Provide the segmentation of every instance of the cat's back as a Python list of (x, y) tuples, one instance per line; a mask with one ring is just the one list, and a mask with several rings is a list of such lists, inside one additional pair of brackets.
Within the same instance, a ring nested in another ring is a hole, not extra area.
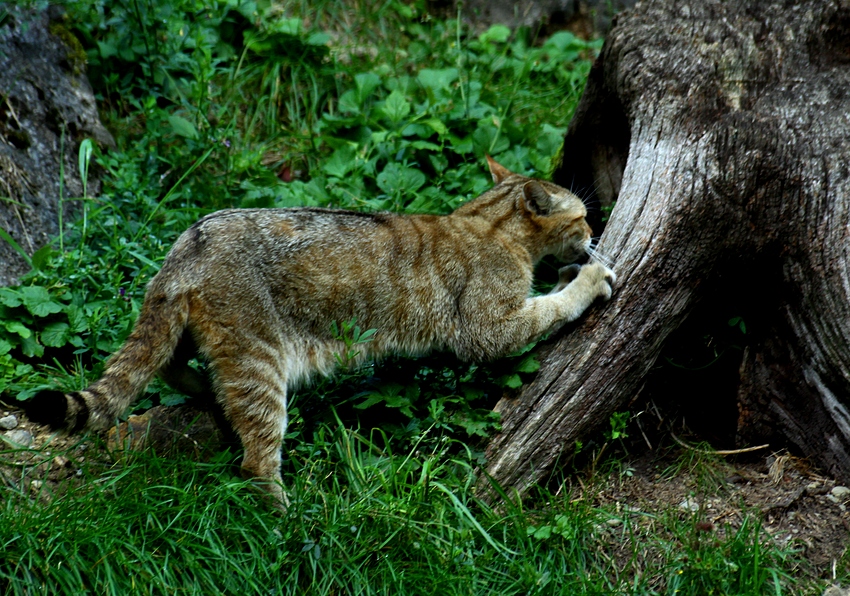
[(225, 252), (229, 250), (241, 250), (252, 244), (258, 248), (285, 250), (298, 248), (317, 242), (328, 244), (356, 241), (363, 236), (378, 233), (383, 228), (391, 228), (399, 216), (386, 213), (363, 213), (351, 211), (305, 207), (301, 208), (233, 209), (219, 211), (206, 216), (189, 228), (180, 240), (202, 245), (207, 249), (213, 249)]
[(352, 250), (365, 241), (378, 239), (392, 234), (401, 217), (393, 214), (381, 213), (362, 213), (350, 211), (314, 208), (270, 208), (266, 209), (230, 209), (215, 212), (200, 219), (180, 236), (167, 256), (163, 269), (194, 268), (198, 274), (209, 273), (217, 275), (222, 273), (210, 271), (210, 267), (227, 266), (257, 266), (264, 261), (276, 262), (297, 257), (299, 253), (318, 251), (326, 253)]

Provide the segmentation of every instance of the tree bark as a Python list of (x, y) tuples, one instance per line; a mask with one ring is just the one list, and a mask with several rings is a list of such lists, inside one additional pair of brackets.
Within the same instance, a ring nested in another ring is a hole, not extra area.
[[(746, 315), (749, 341), (739, 375), (739, 441), (767, 440), (789, 445), (835, 476), (850, 480), (850, 125), (850, 2), (819, 0), (798, 3), (646, 0), (618, 18), (594, 67), (565, 141), (564, 161), (554, 180), (573, 189), (592, 188), (602, 205), (616, 203), (598, 249), (613, 261), (618, 280), (613, 300), (594, 309), (544, 353), (538, 375), (516, 398), (504, 398), (496, 407), (502, 414), (502, 431), (488, 445), (486, 473), (504, 487), (521, 493), (548, 473), (561, 453), (607, 420), (639, 392), (666, 339), (684, 321), (699, 300), (722, 287), (734, 293)], [(486, 477), (479, 484), (485, 498), (493, 495)]]

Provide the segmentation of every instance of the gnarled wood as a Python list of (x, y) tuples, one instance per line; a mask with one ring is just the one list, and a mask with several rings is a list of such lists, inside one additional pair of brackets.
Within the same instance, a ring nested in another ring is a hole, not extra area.
[(612, 302), (597, 307), (544, 355), (539, 375), (515, 398), (505, 398), (496, 406), (503, 416), (503, 431), (489, 443), (487, 473), (503, 486), (521, 492), (548, 473), (556, 458), (637, 394), (668, 336), (708, 291), (727, 284), (743, 303), (756, 304), (741, 372), (739, 432), (744, 440), (781, 439), (841, 478), (850, 478), (850, 237), (850, 3), (818, 0), (795, 4), (760, 1), (737, 3), (649, 1), (620, 16), (591, 74), (583, 99), (566, 137), (564, 164), (554, 180), (572, 188), (595, 187), (601, 203), (617, 202), (598, 249), (613, 260), (619, 285)]

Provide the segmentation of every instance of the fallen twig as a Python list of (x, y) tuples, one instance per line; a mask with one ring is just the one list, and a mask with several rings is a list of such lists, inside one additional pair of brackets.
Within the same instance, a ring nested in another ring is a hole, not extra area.
[(768, 448), (770, 444), (731, 450), (715, 450), (701, 449), (688, 444), (680, 439), (672, 432), (669, 433), (675, 441), (681, 446), (690, 450), (705, 454), (726, 456), (752, 452)]

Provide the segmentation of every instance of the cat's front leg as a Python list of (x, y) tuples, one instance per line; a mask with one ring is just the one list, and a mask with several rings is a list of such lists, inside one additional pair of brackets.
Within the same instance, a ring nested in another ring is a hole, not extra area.
[(587, 308), (599, 297), (605, 301), (610, 299), (616, 279), (615, 273), (607, 267), (599, 263), (592, 263), (582, 266), (572, 265), (559, 269), (559, 282), (556, 286), (557, 292), (553, 291), (548, 297), (559, 301), (558, 315), (555, 324), (556, 328), (580, 317)]

